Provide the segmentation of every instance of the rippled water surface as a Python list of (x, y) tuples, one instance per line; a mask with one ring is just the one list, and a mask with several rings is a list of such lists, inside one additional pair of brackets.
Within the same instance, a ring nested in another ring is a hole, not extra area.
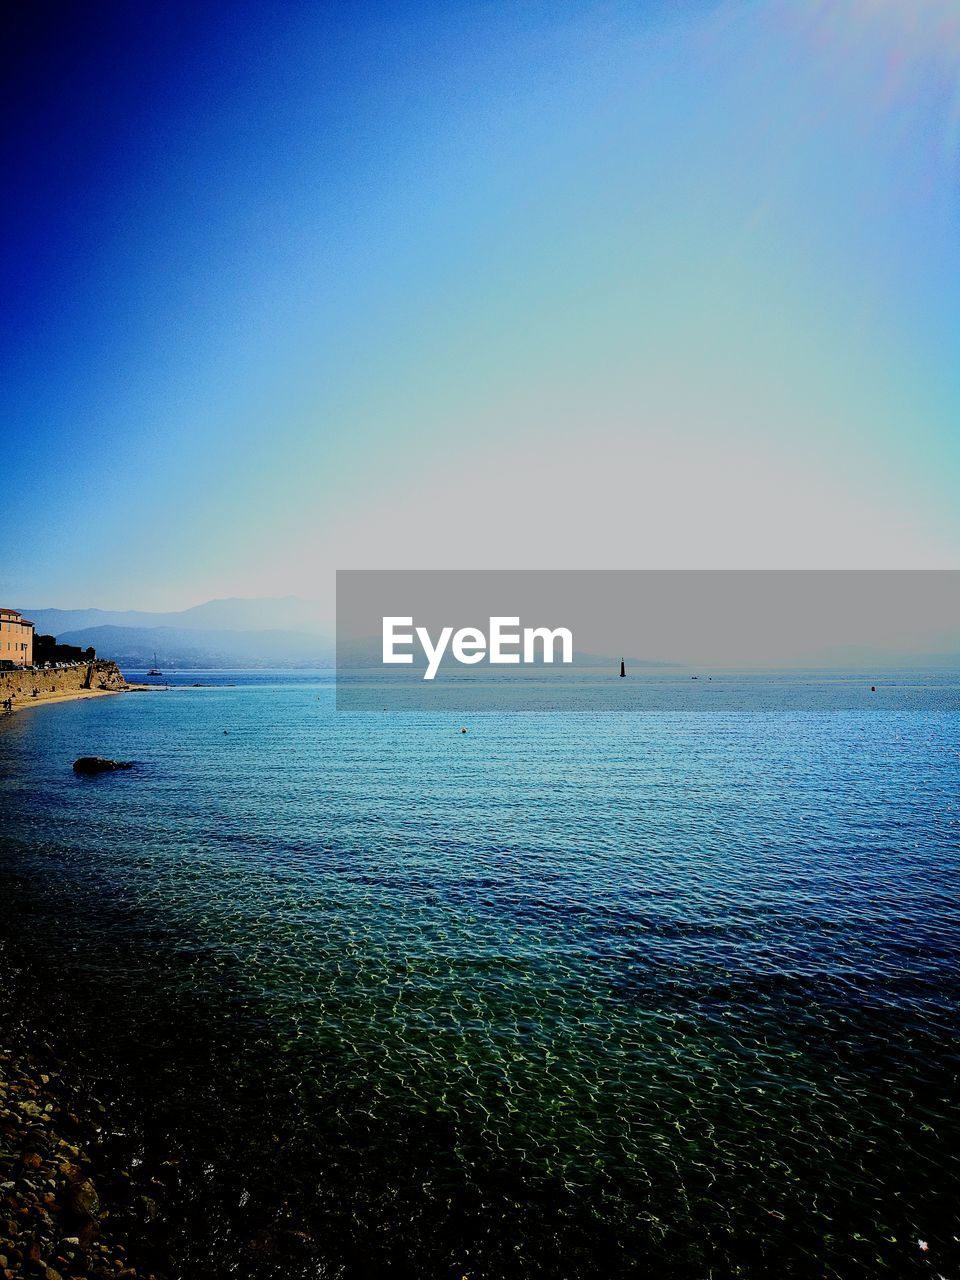
[[(336, 714), (328, 678), (230, 677), (214, 685), (32, 709), (0, 724), (0, 922), (15, 946), (51, 954), (104, 1061), (123, 1061), (170, 1126), (200, 1124), (227, 1201), (276, 1194), (324, 1245), (319, 1275), (949, 1276), (958, 1276), (957, 1008), (960, 991), (960, 718), (943, 710), (899, 710), (895, 698), (873, 713), (476, 715), (464, 736), (450, 717)], [(76, 778), (69, 765), (81, 753), (135, 759), (135, 772)], [(183, 1036), (169, 1034), (177, 1009), (186, 1009)]]

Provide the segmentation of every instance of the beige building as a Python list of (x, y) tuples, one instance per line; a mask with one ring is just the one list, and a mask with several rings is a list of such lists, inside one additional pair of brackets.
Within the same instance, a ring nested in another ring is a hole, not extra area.
[(34, 623), (24, 619), (18, 611), (0, 607), (0, 665), (13, 664), (19, 666), (32, 666), (33, 656)]

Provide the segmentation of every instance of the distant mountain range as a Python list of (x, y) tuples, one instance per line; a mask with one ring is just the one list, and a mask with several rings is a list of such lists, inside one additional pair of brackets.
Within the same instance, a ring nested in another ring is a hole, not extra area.
[(34, 621), (38, 633), (55, 635), (61, 643), (95, 648), (99, 656), (116, 661), (123, 668), (135, 671), (153, 666), (154, 652), (163, 671), (182, 670), (286, 667), (328, 667), (334, 664), (334, 643), (323, 627), (318, 605), (293, 597), (271, 599), (218, 599), (177, 612), (115, 611), (95, 609), (65, 610), (53, 608), (23, 609), (24, 616)]
[(321, 634), (325, 628), (319, 605), (293, 596), (277, 598), (229, 598), (212, 600), (185, 610), (172, 612), (122, 611), (95, 609), (66, 610), (54, 608), (23, 609), (23, 615), (34, 622), (38, 633), (59, 635), (63, 632), (108, 626), (131, 628), (171, 627), (181, 630), (292, 630)]
[[(117, 662), (123, 670), (134, 671), (149, 669), (156, 661), (162, 671), (217, 669), (322, 668), (335, 666), (335, 642), (318, 604), (293, 596), (277, 598), (232, 598), (212, 600), (182, 611), (158, 612), (129, 610), (25, 608), (21, 612), (35, 623), (37, 633), (54, 635), (61, 643), (86, 648), (92, 646), (100, 656)], [(379, 636), (354, 644), (351, 666), (379, 665), (381, 654)], [(605, 667), (619, 662), (619, 658), (576, 653), (576, 665)], [(628, 668), (669, 667), (673, 664), (627, 657)]]

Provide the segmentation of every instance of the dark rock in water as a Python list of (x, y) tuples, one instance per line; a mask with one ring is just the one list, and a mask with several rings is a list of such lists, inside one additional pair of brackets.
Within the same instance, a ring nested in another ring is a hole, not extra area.
[(85, 774), (92, 774), (120, 770), (133, 769), (133, 762), (117, 761), (95, 756), (78, 758), (73, 765), (73, 770), (78, 773)]

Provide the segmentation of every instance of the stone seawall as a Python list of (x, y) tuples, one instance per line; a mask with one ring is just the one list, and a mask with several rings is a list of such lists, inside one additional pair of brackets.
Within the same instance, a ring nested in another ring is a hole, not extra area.
[(100, 691), (121, 691), (127, 688), (125, 679), (114, 662), (100, 660), (63, 669), (14, 671), (0, 672), (0, 700), (11, 697), (20, 702), (31, 700), (35, 689), (39, 691), (38, 696), (75, 693), (87, 690)]

